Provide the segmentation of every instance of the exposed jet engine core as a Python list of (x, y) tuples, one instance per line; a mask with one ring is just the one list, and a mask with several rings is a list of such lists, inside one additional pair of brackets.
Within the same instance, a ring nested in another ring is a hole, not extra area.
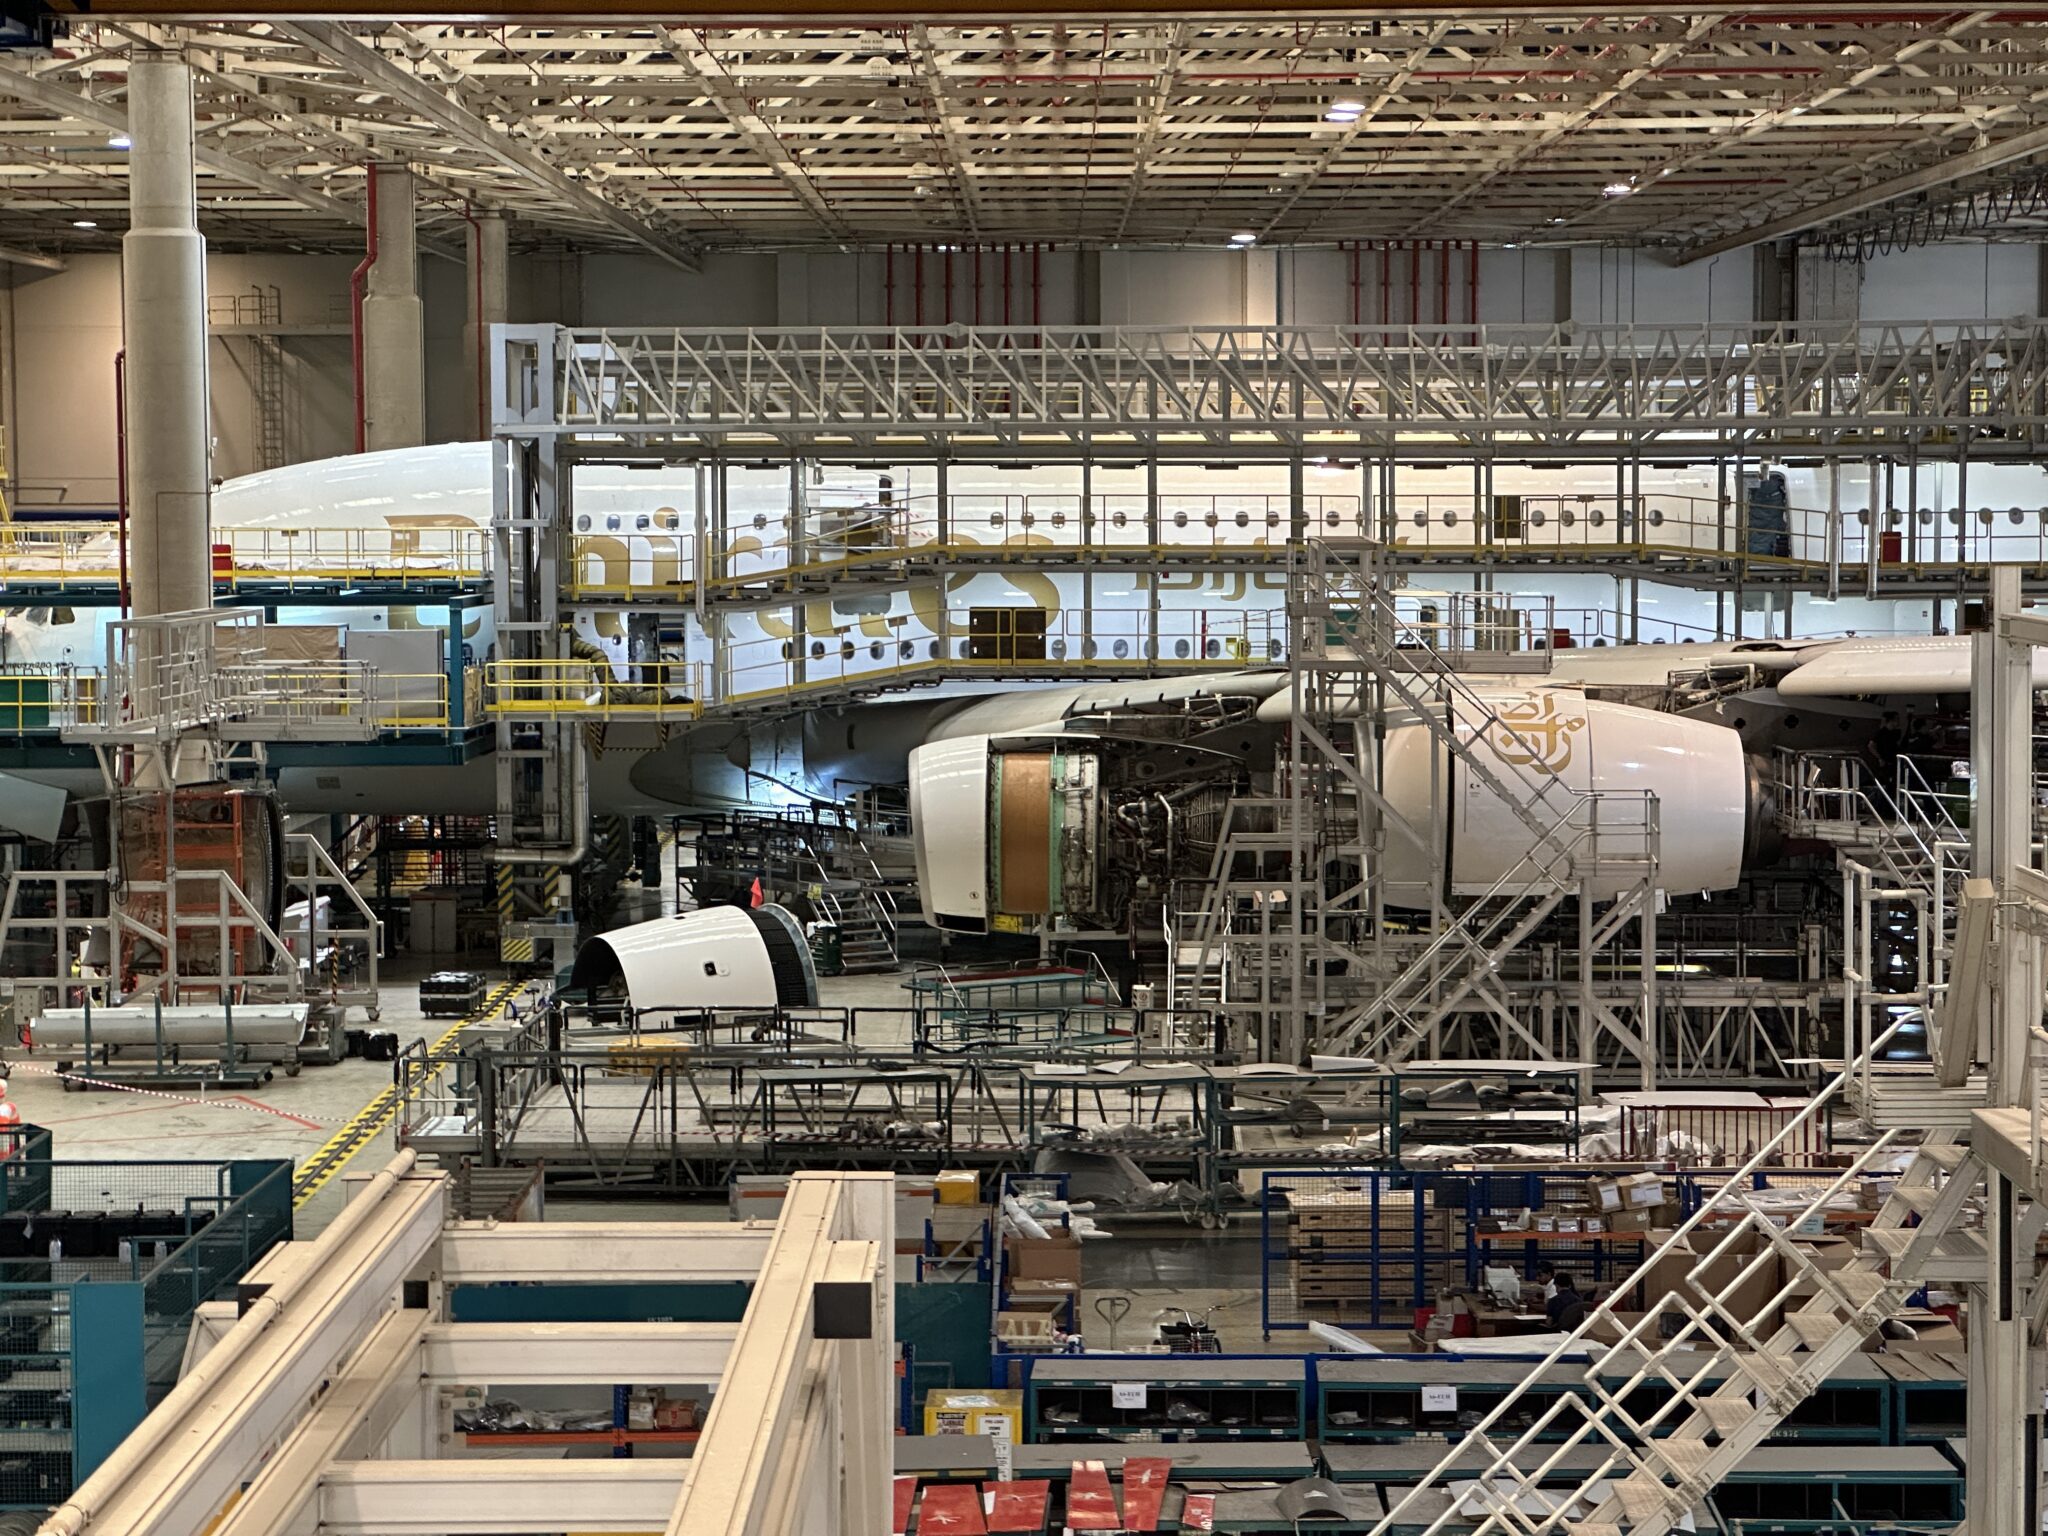
[[(1385, 796), (1394, 813), (1383, 836), (1387, 900), (1398, 907), (1528, 889), (1569, 866), (1598, 899), (1609, 899), (1642, 879), (1650, 796), (1657, 806), (1657, 885), (1678, 892), (1727, 889), (1756, 858), (1770, 823), (1752, 764), (1736, 731), (1708, 722), (1585, 697), (1572, 689), (1509, 693), (1454, 720), (1470, 752), (1454, 752), (1419, 718), (1390, 721), (1384, 748)], [(1175, 882), (1208, 875), (1226, 801), (1274, 772), (1269, 737), (1247, 755), (1188, 742), (1061, 730), (1050, 722), (1042, 732), (962, 736), (927, 743), (910, 754), (909, 781), (914, 849), (927, 922), (956, 931), (1035, 927), (1055, 918), (1076, 928), (1123, 929), (1135, 907), (1166, 900)]]
[(1156, 741), (1076, 733), (1018, 736), (967, 735), (922, 746), (910, 755), (910, 802), (913, 843), (927, 921), (941, 928), (983, 933), (1007, 917), (1029, 926), (1054, 916), (1080, 927), (1120, 927), (1134, 901), (1205, 864), (1224, 804), (1243, 784), (1247, 764), (1231, 754), (1179, 741)]

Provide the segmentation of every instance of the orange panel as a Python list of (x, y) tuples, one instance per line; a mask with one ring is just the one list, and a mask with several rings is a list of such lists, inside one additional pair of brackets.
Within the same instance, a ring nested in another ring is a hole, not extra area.
[(1002, 757), (999, 815), (1000, 885), (997, 910), (1009, 914), (1042, 915), (1051, 911), (1052, 756), (1048, 753), (1009, 753)]

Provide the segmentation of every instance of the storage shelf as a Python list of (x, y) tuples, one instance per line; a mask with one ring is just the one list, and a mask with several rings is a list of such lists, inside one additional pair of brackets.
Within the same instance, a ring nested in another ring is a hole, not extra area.
[(588, 1431), (549, 1431), (465, 1432), (466, 1442), (472, 1446), (500, 1446), (523, 1445), (554, 1447), (581, 1445), (688, 1444), (699, 1441), (701, 1431), (637, 1431), (618, 1429)]

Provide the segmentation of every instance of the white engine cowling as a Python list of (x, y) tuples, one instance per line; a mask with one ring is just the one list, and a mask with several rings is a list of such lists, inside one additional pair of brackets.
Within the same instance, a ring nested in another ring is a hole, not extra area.
[(985, 933), (999, 916), (1029, 922), (1086, 907), (1094, 896), (1100, 813), (1098, 744), (1093, 737), (1070, 735), (1010, 738), (970, 735), (929, 743), (910, 753), (909, 794), (913, 847), (925, 921), (939, 928)]
[[(1658, 887), (1671, 891), (1718, 890), (1737, 884), (1755, 817), (1751, 768), (1736, 731), (1718, 725), (1552, 689), (1491, 698), (1497, 717), (1491, 724), (1465, 708), (1452, 713), (1461, 739), (1476, 742), (1494, 776), (1529, 803), (1558, 843), (1570, 844), (1584, 860), (1595, 853), (1585, 831), (1597, 820), (1599, 833), (1593, 895), (1611, 898), (1641, 878), (1629, 865), (1646, 849), (1644, 791), (1656, 796)], [(1384, 757), (1386, 798), (1439, 857), (1445, 896), (1467, 897), (1531, 886), (1563, 856), (1533, 830), (1495, 786), (1438, 742), (1426, 724), (1413, 720), (1388, 726)], [(1431, 852), (1396, 826), (1386, 833), (1388, 902), (1425, 907), (1430, 901)]]
[(718, 1007), (816, 1007), (817, 981), (809, 948), (796, 917), (777, 904), (756, 907), (714, 906), (629, 925), (589, 939), (578, 949), (570, 984), (593, 995), (615, 995), (632, 1011), (689, 1011)]

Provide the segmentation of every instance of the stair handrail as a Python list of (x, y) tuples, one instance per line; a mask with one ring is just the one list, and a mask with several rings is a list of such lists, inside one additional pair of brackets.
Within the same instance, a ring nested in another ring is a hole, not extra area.
[[(1623, 1280), (1615, 1285), (1608, 1301), (1588, 1311), (1584, 1319), (1513, 1387), (1424, 1478), (1407, 1491), (1373, 1528), (1369, 1536), (1389, 1536), (1418, 1496), (1438, 1485), (1440, 1476), (1470, 1448), (1491, 1449), (1487, 1433), (1543, 1375), (1567, 1357), (1581, 1352), (1595, 1325), (1615, 1312), (1610, 1301), (1640, 1285), (1654, 1267), (1683, 1243), (1690, 1254), (1689, 1237), (1730, 1193), (1741, 1194), (1746, 1181), (1769, 1164), (1772, 1154), (1847, 1088), (1859, 1063), (1850, 1060), (1797, 1115), (1791, 1118)], [(1578, 1394), (1566, 1393), (1504, 1449), (1494, 1454), (1474, 1479), (1485, 1488), (1517, 1452), (1523, 1450)], [(1879, 1150), (1886, 1148), (1897, 1133), (1891, 1131), (1814, 1197), (1801, 1212), (1800, 1221), (1823, 1206)], [(1695, 1255), (1701, 1265), (1721, 1256), (1723, 1249), (1758, 1216), (1753, 1206), (1748, 1216), (1734, 1226), (1709, 1253)], [(1580, 1443), (1593, 1430), (1594, 1420), (1590, 1417), (1562, 1442), (1546, 1447), (1552, 1459)], [(1614, 1349), (1630, 1347), (1658, 1315), (1650, 1313), (1624, 1330)], [(1449, 1508), (1424, 1527), (1418, 1536), (1438, 1536), (1454, 1513)], [(1460, 1536), (1486, 1536), (1499, 1517), (1491, 1513), (1475, 1528), (1460, 1527)], [(1905, 1023), (1902, 1018), (1874, 1040), (1867, 1054), (1875, 1055)], [(1528, 1526), (1525, 1536), (1553, 1527), (1561, 1516), (1557, 1512)], [(1653, 1420), (1672, 1405), (1668, 1403), (1651, 1416)], [(1560, 1510), (1579, 1500), (1560, 1500)], [(1603, 1473), (1596, 1471), (1587, 1482), (1597, 1481)], [(1799, 1220), (1787, 1220), (1788, 1230)]]
[[(1402, 671), (1421, 676), (1424, 670), (1412, 664), (1422, 658), (1431, 663), (1427, 673), (1444, 695), (1457, 697), (1481, 717), (1475, 736), (1497, 726), (1538, 765), (1546, 756), (1457, 672), (1425, 635), (1415, 647), (1397, 652), (1406, 669), (1361, 646), (1358, 622), (1338, 629), (1345, 646), (1374, 669), (1433, 734), (1445, 740), (1449, 750), (1466, 755), (1469, 766), (1540, 839), (1545, 836), (1529, 807), (1470, 743), (1459, 742), (1453, 720), (1437, 720), (1426, 702), (1400, 681)], [(1333, 563), (1356, 588), (1356, 596), (1344, 598), (1396, 627), (1414, 628), (1398, 614), (1380, 579), (1364, 566), (1346, 561), (1327, 540), (1309, 540), (1303, 554), (1314, 561), (1324, 607), (1334, 608), (1327, 571)], [(1587, 794), (1566, 782), (1553, 771), (1546, 770), (1550, 782), (1570, 797)], [(1530, 797), (1538, 802), (1548, 798), (1548, 786)]]
[[(1375, 1025), (1377, 1017), (1390, 1011), (1405, 1015), (1407, 1009), (1396, 1001), (1409, 977), (1421, 976), (1440, 951), (1454, 941), (1463, 942), (1467, 916), (1483, 911), (1487, 903), (1508, 894), (1524, 867), (1536, 858), (1539, 848), (1531, 846), (1480, 895), (1470, 899), (1467, 906), (1409, 961), (1407, 967), (1380, 995), (1360, 1005), (1355, 1017), (1341, 1021), (1338, 1030), (1330, 1037), (1339, 1049)], [(1600, 804), (1608, 800), (1641, 802), (1644, 815), (1638, 825), (1646, 842), (1653, 836), (1657, 796), (1648, 790), (1593, 791), (1566, 805), (1550, 825), (1553, 833), (1586, 807), (1593, 809), (1593, 822), (1577, 826), (1568, 842), (1560, 845), (1569, 865), (1576, 850), (1589, 841), (1598, 842)], [(1550, 876), (1550, 889), (1567, 889), (1572, 877)], [(1520, 892), (1524, 897), (1540, 893), (1532, 889)]]

